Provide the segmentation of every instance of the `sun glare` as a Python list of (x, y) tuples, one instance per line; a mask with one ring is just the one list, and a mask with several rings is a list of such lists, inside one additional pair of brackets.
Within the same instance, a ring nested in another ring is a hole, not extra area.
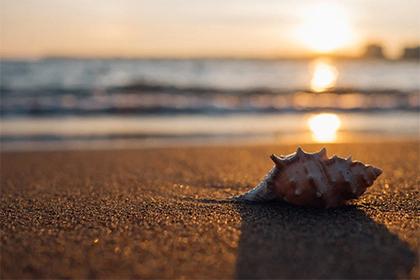
[(322, 113), (313, 116), (309, 118), (308, 123), (309, 128), (311, 131), (313, 140), (317, 142), (334, 142), (337, 137), (337, 132), (341, 125), (340, 118), (336, 114), (326, 113)]
[(346, 11), (339, 6), (329, 3), (323, 3), (312, 7), (304, 11), (302, 15), (302, 22), (296, 33), (298, 40), (302, 42), (306, 47), (316, 52), (323, 53), (327, 53), (346, 46), (350, 44), (353, 40), (353, 35)]
[(337, 69), (331, 64), (325, 61), (321, 60), (317, 60), (313, 66), (313, 70), (311, 82), (310, 86), (313, 91), (317, 92), (321, 92), (325, 91), (334, 87), (337, 81), (338, 73)]

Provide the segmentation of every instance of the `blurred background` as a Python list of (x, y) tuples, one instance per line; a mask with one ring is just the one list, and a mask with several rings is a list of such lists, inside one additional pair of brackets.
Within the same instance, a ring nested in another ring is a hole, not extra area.
[(77, 0), (67, 1), (45, 0), (0, 0), (0, 56), (1, 124), (0, 137), (2, 150), (37, 150), (50, 149), (121, 148), (199, 144), (349, 142), (420, 138), (420, 17), (420, 0), (350, 0), (336, 1), (304, 0), (300, 1), (202, 0)]

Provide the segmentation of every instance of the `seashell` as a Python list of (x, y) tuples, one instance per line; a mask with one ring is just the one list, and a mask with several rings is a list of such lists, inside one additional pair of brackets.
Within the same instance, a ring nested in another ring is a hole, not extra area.
[(305, 152), (299, 147), (295, 153), (287, 156), (278, 156), (273, 154), (270, 158), (275, 164), (274, 166), (265, 177), (255, 188), (244, 194), (233, 198), (238, 201), (260, 202), (276, 200), (282, 200), (292, 204), (301, 206), (322, 207), (328, 208), (342, 205), (348, 200), (360, 197), (382, 172), (381, 169), (356, 161), (352, 161), (351, 157), (345, 159), (335, 156), (328, 158), (325, 147), (320, 152), (312, 154)]

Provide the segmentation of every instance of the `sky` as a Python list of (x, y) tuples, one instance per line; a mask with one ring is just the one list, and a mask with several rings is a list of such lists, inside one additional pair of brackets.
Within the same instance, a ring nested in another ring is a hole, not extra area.
[(324, 53), (351, 55), (359, 55), (367, 43), (379, 43), (383, 45), (388, 56), (397, 57), (404, 46), (420, 44), (420, 0), (308, 0), (290, 1), (268, 0), (9, 0), (0, 0), (0, 57), (80, 56), (85, 57), (293, 57)]

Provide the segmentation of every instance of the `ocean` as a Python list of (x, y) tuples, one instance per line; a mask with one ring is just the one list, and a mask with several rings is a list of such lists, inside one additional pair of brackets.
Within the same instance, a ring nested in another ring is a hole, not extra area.
[(276, 143), (285, 142), (301, 143), (316, 142), (347, 142), (403, 138), (419, 139), (420, 135), (420, 63), (415, 61), (301, 59), (297, 60), (188, 59), (55, 59), (33, 60), (1, 60), (0, 65), (1, 114), (0, 129), (1, 150), (81, 149), (143, 147), (191, 144), (211, 144), (272, 142)]

